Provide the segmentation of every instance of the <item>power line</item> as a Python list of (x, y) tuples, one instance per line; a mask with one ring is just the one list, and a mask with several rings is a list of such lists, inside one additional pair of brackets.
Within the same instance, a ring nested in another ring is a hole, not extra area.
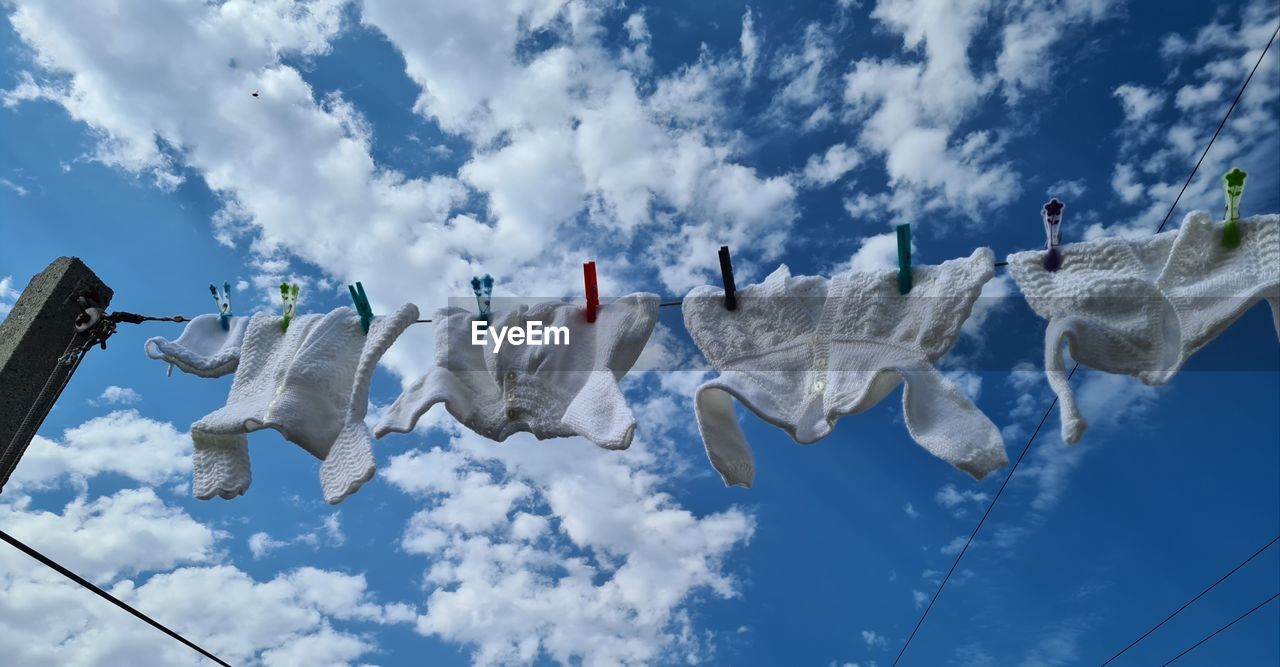
[[(1057, 402), (1055, 397), (1032, 434), (975, 528), (961, 550), (927, 606), (892, 664), (896, 667), (900, 661), (963, 557), (1002, 494)], [(1186, 190), (1237, 104), (1280, 30), (1278, 26), (1254, 66), (1205, 149), (1155, 233), (1160, 234)], [(1076, 361), (1068, 375), (1068, 381), (1080, 365)]]
[(1266, 600), (1260, 603), (1251, 609), (1227, 624), (1210, 634), (1168, 661), (1164, 663), (1162, 667), (1166, 667), (1171, 664), (1214, 637), (1268, 604), (1280, 597), (1280, 593), (1277, 593)]
[(0, 530), (0, 538), (29, 556), (71, 580), (154, 627), (223, 667), (231, 667), (231, 665), (172, 630), (110, 594), (2, 530)]
[[(1057, 403), (1055, 396), (1012, 467), (961, 550), (916, 624), (893, 663), (895, 667), (901, 659), (946, 585), (958, 566), (960, 561), (971, 545), (976, 535), (984, 524), (995, 505), (1005, 490), (1014, 473), (1023, 460), (1033, 442), (1051, 414)], [(1079, 366), (1078, 361), (1072, 368), (1068, 375), (1068, 381), (1072, 377)]]
[(1280, 536), (1277, 536), (1236, 566), (1147, 631), (1099, 666), (1105, 667), (1142, 641), (1166, 623), (1250, 562), (1280, 540)]

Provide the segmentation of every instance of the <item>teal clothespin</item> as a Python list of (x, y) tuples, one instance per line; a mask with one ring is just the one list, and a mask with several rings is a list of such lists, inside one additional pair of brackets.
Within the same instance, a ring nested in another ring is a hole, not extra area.
[(295, 317), (298, 300), (299, 286), (296, 284), (281, 283), (280, 288), (283, 305), (283, 318), (281, 326), (282, 330), (286, 332), (291, 320)]
[(210, 284), (209, 288), (218, 306), (219, 316), (221, 328), (225, 331), (229, 331), (229, 318), (231, 315), (231, 307), (229, 298), (230, 292), (229, 282), (224, 282), (223, 289), (221, 296), (214, 284)]
[(1226, 217), (1222, 239), (1222, 246), (1229, 249), (1237, 248), (1241, 241), (1241, 232), (1239, 222), (1239, 206), (1247, 176), (1246, 172), (1238, 168), (1233, 168), (1223, 176), (1226, 199)]
[(357, 312), (359, 314), (362, 331), (367, 335), (373, 315), (368, 299), (361, 282), (357, 281), (354, 286), (348, 285), (349, 290)]
[(474, 293), (477, 299), (479, 311), (479, 319), (485, 323), (485, 327), (490, 322), (491, 312), (491, 297), (494, 280), (488, 273), (480, 277), (473, 277), (471, 284)]
[(911, 236), (909, 223), (896, 226), (899, 271), (898, 276), (899, 293), (904, 295), (910, 292), (912, 287), (911, 264)]

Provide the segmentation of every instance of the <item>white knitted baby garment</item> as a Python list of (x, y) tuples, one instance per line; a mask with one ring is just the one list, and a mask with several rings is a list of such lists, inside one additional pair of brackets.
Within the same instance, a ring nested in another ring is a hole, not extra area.
[(735, 312), (725, 309), (723, 290), (708, 286), (696, 287), (683, 301), (684, 320), (695, 343), (721, 376), (698, 387), (695, 398), (696, 419), (710, 460), (728, 485), (750, 487), (754, 477), (753, 455), (735, 419), (732, 398), (737, 398), (761, 418), (785, 430), (798, 444), (812, 444), (830, 433), (838, 418), (867, 410), (904, 382), (903, 413), (909, 433), (924, 449), (978, 479), (1007, 463), (1000, 432), (982, 412), (932, 365), (953, 346), (983, 286), (993, 275), (992, 250), (981, 247), (968, 258), (913, 268), (913, 287), (907, 296), (898, 294), (896, 271), (840, 273), (832, 277), (792, 277), (784, 264), (762, 283), (739, 289)]
[[(355, 492), (375, 471), (369, 431), (363, 420), (367, 413), (369, 387), (376, 364), (393, 342), (419, 316), (416, 306), (407, 303), (389, 316), (373, 318), (367, 335), (361, 331), (358, 315), (350, 308), (339, 308), (325, 315), (304, 315), (293, 318), (286, 333), (281, 331), (282, 317), (259, 313), (250, 318), (238, 350), (238, 370), (230, 346), (220, 346), (222, 363), (210, 364), (201, 360), (211, 359), (213, 338), (198, 332), (170, 343), (153, 339), (147, 343), (147, 354), (209, 378), (237, 370), (226, 406), (193, 423), (193, 495), (204, 500), (216, 495), (228, 499), (244, 494), (251, 480), (246, 433), (270, 427), (323, 461), (319, 475), (326, 502), (336, 504)], [(189, 326), (202, 322), (198, 317)]]
[(1222, 228), (1204, 212), (1189, 213), (1180, 229), (1135, 240), (1111, 238), (1062, 246), (1060, 270), (1048, 273), (1042, 266), (1043, 251), (1020, 252), (1009, 256), (1009, 271), (1034, 312), (1049, 321), (1045, 336), (1045, 367), (1048, 380), (1059, 401), (1062, 417), (1061, 436), (1066, 443), (1077, 443), (1087, 428), (1070, 387), (1061, 350), (1065, 338), (1072, 358), (1086, 366), (1109, 373), (1132, 375), (1147, 385), (1158, 386), (1170, 382), (1189, 357), (1228, 328), (1243, 313), (1264, 298), (1270, 303), (1277, 331), (1280, 336), (1280, 215), (1258, 216), (1239, 221), (1242, 237), (1239, 247), (1230, 250), (1221, 246)]
[(228, 329), (222, 330), (218, 314), (203, 314), (192, 319), (177, 339), (172, 341), (159, 337), (150, 338), (144, 343), (145, 354), (154, 359), (162, 359), (170, 362), (170, 371), (174, 365), (187, 373), (203, 377), (219, 377), (235, 370), (240, 358), (240, 349), (249, 319), (248, 317), (230, 317)]
[(526, 327), (533, 320), (545, 327), (566, 327), (569, 344), (517, 345), (507, 343), (497, 349), (493, 336), (486, 336), (484, 345), (473, 345), (472, 324), (476, 317), (464, 308), (444, 308), (434, 316), (436, 367), (405, 390), (374, 429), (375, 437), (410, 432), (429, 409), (441, 401), (456, 420), (478, 434), (499, 442), (517, 432), (531, 432), (538, 440), (579, 435), (608, 450), (629, 448), (635, 429), (635, 419), (617, 384), (639, 357), (657, 321), (658, 296), (639, 292), (600, 306), (595, 323), (587, 323), (583, 306), (559, 302), (545, 302), (495, 316), (490, 328)]

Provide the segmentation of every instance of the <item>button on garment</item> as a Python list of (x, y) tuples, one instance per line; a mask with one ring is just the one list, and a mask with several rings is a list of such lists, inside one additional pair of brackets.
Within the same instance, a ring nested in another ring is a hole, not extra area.
[[(367, 413), (369, 387), (376, 364), (393, 342), (419, 315), (416, 307), (407, 303), (390, 316), (373, 318), (367, 336), (361, 329), (358, 317), (351, 308), (339, 308), (327, 314), (296, 316), (284, 333), (279, 315), (255, 314), (243, 328), (242, 342), (236, 346), (199, 333), (208, 324), (197, 317), (188, 327), (201, 327), (189, 337), (186, 331), (177, 341), (149, 340), (146, 345), (147, 354), (209, 378), (236, 371), (226, 406), (197, 421), (191, 428), (193, 443), (193, 495), (203, 500), (214, 496), (231, 499), (246, 492), (251, 480), (246, 433), (270, 427), (323, 461), (320, 471), (322, 489), (327, 502), (336, 504), (354, 492), (375, 473), (370, 434), (363, 420)], [(214, 354), (237, 358), (234, 365), (227, 359), (211, 363)]]
[(762, 418), (784, 430), (800, 444), (814, 443), (829, 434), (838, 418), (867, 410), (903, 383), (903, 418), (913, 439), (931, 453), (978, 479), (1007, 463), (1002, 440), (994, 424), (931, 364), (951, 349), (983, 286), (993, 275), (993, 255), (983, 247), (967, 258), (913, 268), (913, 288), (907, 296), (898, 294), (896, 271), (841, 273), (830, 278), (792, 275), (783, 265), (762, 283), (738, 289), (738, 309), (730, 312), (723, 307), (723, 290), (707, 286), (695, 288), (683, 301), (684, 321), (695, 343), (721, 375), (696, 389), (695, 412), (708, 457), (727, 485), (751, 487), (755, 473), (753, 456), (734, 415), (733, 399), (737, 399)]
[(477, 434), (500, 442), (516, 432), (531, 432), (537, 439), (583, 436), (603, 448), (624, 449), (630, 446), (636, 422), (617, 384), (639, 357), (657, 321), (658, 295), (637, 292), (600, 306), (595, 323), (587, 323), (583, 306), (560, 302), (545, 302), (495, 316), (491, 327), (501, 329), (536, 321), (543, 327), (566, 327), (569, 344), (516, 345), (506, 341), (496, 352), (493, 337), (487, 337), (484, 345), (472, 345), (470, 330), (474, 315), (463, 308), (444, 308), (434, 316), (436, 367), (405, 390), (374, 429), (375, 437), (412, 431), (420, 418), (437, 403), (443, 403), (452, 416)]
[(1257, 216), (1239, 221), (1242, 236), (1240, 246), (1231, 250), (1221, 247), (1222, 226), (1204, 212), (1189, 213), (1179, 229), (1135, 240), (1111, 238), (1060, 247), (1061, 265), (1056, 273), (1043, 270), (1041, 250), (1011, 254), (1008, 269), (1033, 311), (1049, 321), (1045, 336), (1045, 370), (1050, 385), (1060, 402), (1063, 441), (1077, 443), (1087, 428), (1068, 382), (1062, 350), (1064, 339), (1077, 362), (1104, 372), (1132, 375), (1149, 386), (1169, 383), (1189, 357), (1228, 328), (1241, 315), (1261, 300), (1269, 301), (1276, 330), (1280, 336), (1280, 215)]

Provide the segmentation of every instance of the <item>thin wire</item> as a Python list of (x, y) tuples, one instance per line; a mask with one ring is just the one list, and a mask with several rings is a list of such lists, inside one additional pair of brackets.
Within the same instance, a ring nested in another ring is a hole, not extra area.
[(156, 628), (223, 667), (231, 667), (231, 665), (170, 629), (105, 591), (2, 530), (0, 530), (0, 538), (29, 556), (61, 574), (65, 577), (86, 588), (103, 598)]
[[(963, 548), (958, 554), (951, 568), (939, 585), (937, 590), (893, 662), (894, 667), (898, 664), (944, 588), (971, 544), (977, 533), (984, 523), (1042, 427), (1058, 401), (1055, 397), (1015, 463), (1007, 475)], [(1179, 200), (1201, 165), (1204, 158), (1216, 140), (1230, 115), (1239, 101), (1270, 46), (1280, 31), (1278, 26), (1240, 90), (1201, 156), (1189, 175), (1186, 182), (1155, 233), (1159, 234), (1170, 218)], [(1079, 362), (1075, 362), (1068, 376), (1068, 381), (1079, 366)]]
[(1231, 105), (1192, 171), (1158, 229), (1157, 233), (1161, 232), (1169, 219), (1199, 167), (1239, 101), (1277, 35), (1280, 34), (1280, 25), (1278, 25), (1263, 51)]
[[(1025, 457), (1029, 449), (1049, 417), (1057, 403), (1056, 395), (1020, 453), (1020, 454), (972, 532), (930, 601), (893, 663), (896, 667), (901, 659), (960, 562), (1006, 488), (1014, 473)], [(1067, 377), (1069, 381), (1079, 366), (1078, 361), (1072, 368)]]
[(1171, 664), (1214, 637), (1268, 604), (1280, 597), (1280, 591), (1266, 600), (1262, 602), (1224, 626), (1215, 631), (1168, 661), (1164, 663), (1162, 667), (1166, 667)]
[(1132, 642), (1110, 658), (1099, 666), (1105, 667), (1142, 641), (1166, 623), (1250, 562), (1280, 540), (1280, 535), (1278, 535), (1212, 584), (1206, 588)]

